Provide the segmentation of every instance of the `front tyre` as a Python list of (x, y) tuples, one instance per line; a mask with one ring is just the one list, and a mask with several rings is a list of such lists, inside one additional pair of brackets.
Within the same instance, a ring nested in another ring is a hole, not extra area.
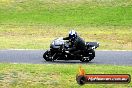
[(43, 58), (47, 61), (51, 61), (49, 57), (50, 57), (50, 51), (47, 50), (43, 55)]

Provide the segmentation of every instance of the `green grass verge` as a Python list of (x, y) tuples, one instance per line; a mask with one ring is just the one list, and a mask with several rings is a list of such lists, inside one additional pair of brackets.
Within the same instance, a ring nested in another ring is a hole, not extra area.
[(67, 36), (69, 29), (74, 28), (78, 31), (81, 36), (82, 37), (87, 41), (99, 41), (101, 45), (99, 49), (120, 50), (132, 50), (132, 37), (131, 39), (132, 31), (132, 15), (131, 17), (132, 11), (132, 1), (130, 0), (76, 0), (25, 0), (1, 0), (0, 3), (0, 49), (17, 49), (15, 48), (24, 49), (45, 49), (49, 48), (50, 41), (57, 37), (64, 36), (62, 37)]
[(132, 1), (130, 0), (103, 0), (101, 1), (97, 0), (91, 1), (93, 0), (72, 0), (74, 1), (68, 0), (24, 0), (19, 1), (17, 0), (3, 0), (1, 1), (0, 2), (0, 24), (26, 24), (24, 25), (31, 24), (39, 24), (52, 25), (71, 26), (73, 27), (78, 26), (122, 26), (132, 26), (132, 15), (131, 17), (132, 11)]
[[(40, 88), (61, 88), (90, 88), (88, 87), (93, 88), (118, 88), (116, 87), (123, 88), (131, 88), (132, 86), (132, 82), (129, 84), (92, 84), (87, 84), (83, 86), (81, 86), (77, 84), (75, 79), (76, 75), (78, 72), (79, 65), (75, 64), (76, 65), (64, 64), (55, 64), (57, 65), (49, 64), (42, 65), (32, 64), (0, 64), (0, 87), (3, 88)], [(86, 73), (91, 74), (128, 74), (132, 75), (132, 70), (131, 72), (132, 66), (120, 66), (102, 65), (94, 65), (86, 64), (81, 66), (85, 69)]]
[[(5, 26), (0, 26), (0, 49), (48, 49), (50, 44), (53, 39), (59, 37), (63, 37), (68, 36), (69, 27), (65, 27), (47, 26), (19, 26), (9, 25), (7, 26), (3, 25)], [(77, 27), (75, 28), (78, 33), (81, 37), (85, 39), (85, 41), (96, 41), (100, 42), (100, 47), (97, 49), (102, 50), (132, 50), (132, 37), (131, 39), (132, 32), (132, 28), (128, 27), (106, 27), (102, 26), (104, 27), (87, 27), (89, 28), (81, 27)]]

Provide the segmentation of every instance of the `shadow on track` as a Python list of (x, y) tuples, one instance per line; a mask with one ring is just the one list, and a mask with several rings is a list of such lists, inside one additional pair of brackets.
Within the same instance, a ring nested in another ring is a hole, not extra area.
[(78, 60), (58, 60), (50, 62), (48, 61), (43, 61), (43, 63), (52, 64), (93, 64), (95, 62), (82, 62)]

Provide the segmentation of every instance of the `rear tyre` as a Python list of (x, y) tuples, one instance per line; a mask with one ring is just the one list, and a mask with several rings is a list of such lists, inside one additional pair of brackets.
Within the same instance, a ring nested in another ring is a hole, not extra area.
[(89, 62), (90, 61), (89, 57), (82, 57), (81, 56), (80, 61), (85, 62)]
[(90, 62), (93, 58), (94, 60), (95, 55), (95, 51), (93, 49), (89, 51), (89, 60)]
[(94, 60), (95, 55), (95, 51), (93, 49), (88, 52), (90, 54), (86, 57), (81, 57), (80, 61), (84, 62), (88, 62), (92, 60), (93, 58)]
[(91, 60), (82, 58), (81, 60), (80, 58), (80, 61), (85, 62), (89, 62)]
[(53, 61), (49, 58), (50, 56), (50, 51), (47, 50), (43, 55), (43, 58), (47, 61)]

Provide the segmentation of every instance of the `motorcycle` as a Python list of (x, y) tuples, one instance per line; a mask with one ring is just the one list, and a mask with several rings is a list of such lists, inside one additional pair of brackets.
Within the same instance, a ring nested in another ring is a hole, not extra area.
[(92, 60), (93, 58), (94, 60), (95, 54), (95, 50), (98, 46), (99, 48), (99, 43), (97, 42), (86, 42), (85, 45), (86, 49), (84, 50), (79, 50), (79, 53), (78, 54), (74, 54), (74, 53), (68, 51), (69, 45), (69, 41), (65, 40), (62, 39), (64, 38), (56, 38), (58, 39), (54, 39), (50, 45), (50, 49), (46, 51), (43, 55), (43, 58), (47, 61), (63, 60), (79, 60), (83, 62), (88, 62)]

